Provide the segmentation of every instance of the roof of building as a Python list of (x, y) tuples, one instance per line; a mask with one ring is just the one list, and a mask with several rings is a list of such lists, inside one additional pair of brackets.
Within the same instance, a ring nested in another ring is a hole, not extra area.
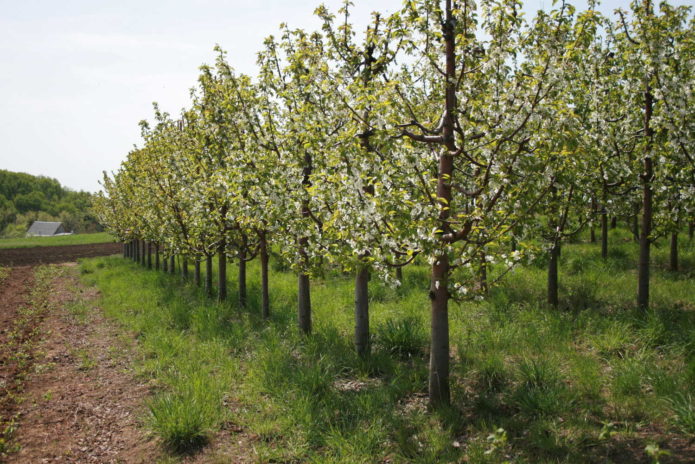
[(53, 222), (35, 221), (31, 226), (27, 232), (27, 235), (37, 235), (41, 236), (46, 235), (50, 236), (60, 232), (65, 232), (60, 230), (62, 227), (62, 222)]

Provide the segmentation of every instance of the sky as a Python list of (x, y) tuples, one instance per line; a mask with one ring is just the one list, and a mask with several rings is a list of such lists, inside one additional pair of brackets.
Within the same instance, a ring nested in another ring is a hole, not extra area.
[[(152, 116), (152, 102), (158, 102), (163, 110), (176, 114), (189, 104), (189, 89), (195, 85), (200, 64), (214, 62), (213, 47), (218, 44), (227, 51), (230, 63), (240, 72), (255, 74), (256, 55), (266, 36), (277, 33), (280, 22), (312, 31), (321, 26), (312, 13), (321, 0), (168, 0), (0, 0), (0, 94), (4, 100), (0, 114), (0, 169), (54, 177), (70, 189), (98, 192), (102, 171), (116, 171), (133, 146), (141, 142), (138, 122)], [(357, 27), (366, 25), (373, 10), (389, 13), (400, 7), (402, 0), (354, 0), (353, 19)], [(530, 13), (552, 4), (552, 0), (526, 0), (525, 9)], [(628, 0), (605, 0), (600, 9), (606, 12), (628, 5)], [(337, 10), (342, 0), (323, 0), (331, 11)], [(693, 0), (671, 2), (692, 5)], [(586, 2), (574, 1), (579, 9)]]

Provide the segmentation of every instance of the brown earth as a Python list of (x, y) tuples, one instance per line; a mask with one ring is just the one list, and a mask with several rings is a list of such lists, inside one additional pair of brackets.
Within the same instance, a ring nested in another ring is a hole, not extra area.
[[(20, 448), (6, 457), (6, 463), (154, 463), (162, 455), (156, 441), (144, 433), (140, 423), (145, 411), (144, 401), (149, 392), (149, 387), (136, 379), (132, 368), (133, 338), (123, 334), (93, 306), (98, 291), (84, 288), (79, 281), (76, 264), (61, 265), (48, 290), (46, 300), (27, 298), (33, 283), (33, 268), (14, 268), (0, 289), (0, 319), (3, 328), (10, 327), (19, 307), (37, 302), (47, 308), (30, 330), (42, 341), (34, 343), (30, 363), (18, 383), (12, 378), (5, 378), (6, 385), (16, 385), (14, 401), (3, 401), (0, 414), (5, 423), (14, 416), (18, 425), (11, 444)], [(7, 333), (2, 331), (0, 341), (4, 344)], [(4, 369), (9, 363), (0, 362), (0, 367)], [(18, 375), (16, 368), (9, 376)]]
[(39, 247), (8, 249), (0, 249), (0, 266), (20, 266), (57, 263), (73, 262), (80, 258), (103, 256), (122, 253), (122, 244), (118, 243), (101, 243), (100, 244), (70, 245)]

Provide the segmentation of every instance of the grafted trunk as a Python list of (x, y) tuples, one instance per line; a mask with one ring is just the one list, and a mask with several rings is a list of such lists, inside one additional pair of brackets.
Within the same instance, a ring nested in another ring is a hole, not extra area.
[(270, 315), (269, 293), (268, 272), (268, 264), (269, 258), (268, 254), (266, 234), (265, 232), (261, 234), (260, 252), (261, 272), (262, 294), (262, 302), (261, 309), (263, 319), (268, 319)]
[(227, 285), (226, 266), (227, 262), (226, 257), (226, 240), (223, 239), (218, 249), (218, 301), (222, 302), (226, 300), (227, 294)]
[(676, 272), (679, 270), (678, 257), (678, 233), (674, 231), (671, 235), (670, 244), (670, 265), (669, 267), (671, 271)]
[(556, 241), (551, 248), (548, 264), (547, 283), (547, 300), (548, 304), (554, 307), (557, 307), (559, 303), (558, 290), (558, 252), (557, 254), (558, 246), (558, 242)]
[(194, 262), (194, 282), (197, 287), (199, 287), (201, 283), (201, 270), (200, 259), (197, 255)]
[(368, 293), (369, 271), (367, 265), (361, 265), (357, 271), (355, 281), (355, 324), (354, 341), (356, 350), (359, 356), (363, 357), (368, 355), (370, 351), (369, 338), (369, 308)]
[(239, 304), (240, 308), (245, 308), (247, 301), (247, 277), (246, 254), (243, 250), (239, 253), (238, 274), (238, 292)]
[(205, 286), (205, 290), (208, 296), (212, 296), (213, 292), (213, 259), (212, 255), (206, 255), (206, 267)]
[(310, 333), (312, 328), (311, 313), (310, 286), (310, 280), (308, 275), (304, 273), (300, 273), (298, 277), (298, 324), (301, 331), (306, 334)]

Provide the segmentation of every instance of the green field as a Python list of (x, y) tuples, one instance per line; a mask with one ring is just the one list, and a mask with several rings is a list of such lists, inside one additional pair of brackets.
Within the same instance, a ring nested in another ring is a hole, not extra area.
[(371, 280), (372, 357), (362, 361), (353, 351), (353, 278), (336, 273), (312, 282), (314, 333), (306, 338), (296, 328), (296, 277), (276, 264), (271, 275), (271, 320), (260, 320), (259, 271), (255, 261), (249, 268), (249, 308), (242, 310), (235, 305), (235, 266), (229, 266), (229, 303), (217, 305), (191, 285), (180, 285), (181, 277), (148, 270), (119, 257), (89, 259), (80, 263), (84, 281), (101, 289), (100, 307), (139, 340), (138, 374), (155, 388), (144, 423), (168, 445), (174, 463), (218, 433), (235, 442), (243, 438), (219, 432), (232, 424), (244, 431), (242, 449), (256, 462), (364, 463), (381, 462), (406, 463), (560, 463), (689, 462), (695, 425), (695, 244), (681, 239), (681, 273), (667, 272), (668, 243), (658, 243), (653, 252), (652, 309), (645, 314), (635, 309), (637, 247), (623, 230), (612, 231), (609, 259), (602, 261), (598, 244), (564, 245), (561, 260), (561, 309), (553, 310), (544, 303), (546, 277), (543, 260), (512, 272), (484, 301), (455, 304), (450, 308), (452, 353), (452, 408), (430, 411), (426, 407), (428, 333), (428, 268), (416, 265), (404, 269), (404, 286), (396, 290)]
[(50, 237), (36, 237), (14, 238), (6, 238), (0, 239), (0, 249), (15, 248), (23, 248), (47, 246), (74, 245), (102, 243), (112, 242), (115, 240), (113, 236), (105, 232), (100, 233), (82, 234), (66, 235)]

